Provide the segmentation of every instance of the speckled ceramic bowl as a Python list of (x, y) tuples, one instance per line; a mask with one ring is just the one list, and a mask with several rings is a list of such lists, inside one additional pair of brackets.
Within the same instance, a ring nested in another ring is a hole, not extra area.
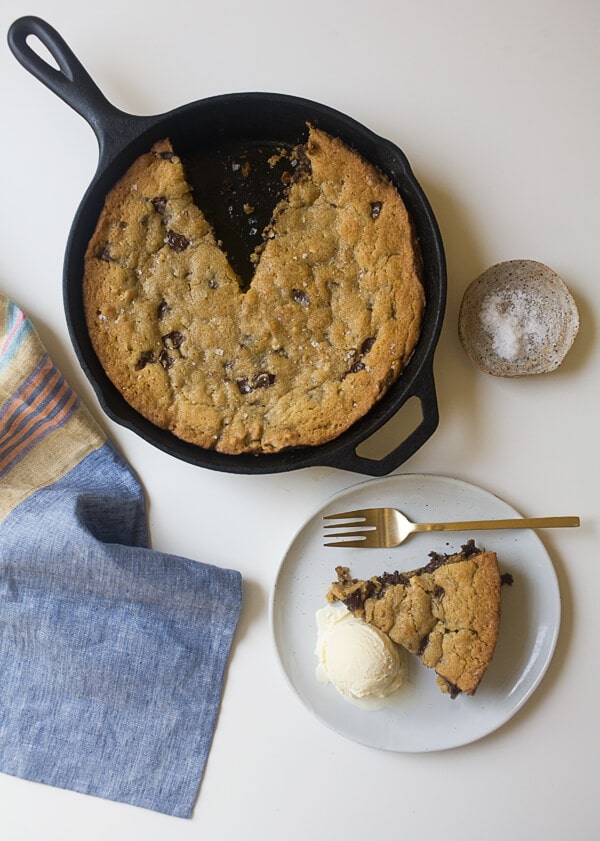
[(550, 372), (559, 366), (570, 349), (579, 329), (579, 316), (576, 304), (564, 281), (546, 265), (532, 260), (512, 260), (493, 265), (471, 283), (464, 294), (459, 315), (459, 337), (465, 351), (473, 363), (484, 372), (495, 376), (508, 377), (523, 376)]

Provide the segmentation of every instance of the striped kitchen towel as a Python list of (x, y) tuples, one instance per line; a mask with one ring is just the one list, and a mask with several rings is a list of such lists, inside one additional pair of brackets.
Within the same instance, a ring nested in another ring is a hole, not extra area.
[(140, 484), (56, 368), (28, 318), (18, 306), (0, 294), (0, 772), (185, 818), (191, 815), (214, 734), (234, 632), (241, 607), (241, 577), (238, 572), (149, 549), (144, 498)]

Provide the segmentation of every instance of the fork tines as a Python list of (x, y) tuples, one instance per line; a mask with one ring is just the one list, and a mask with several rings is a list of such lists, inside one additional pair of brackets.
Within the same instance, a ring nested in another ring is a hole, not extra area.
[(330, 542), (324, 543), (324, 546), (329, 547), (341, 546), (347, 548), (357, 548), (361, 547), (366, 539), (366, 531), (374, 530), (375, 526), (365, 525), (368, 514), (368, 509), (359, 509), (357, 510), (349, 511), (336, 514), (324, 515), (323, 520), (336, 520), (341, 522), (329, 523), (324, 524), (323, 529), (351, 529), (346, 531), (327, 532), (325, 536), (332, 538), (334, 542)]

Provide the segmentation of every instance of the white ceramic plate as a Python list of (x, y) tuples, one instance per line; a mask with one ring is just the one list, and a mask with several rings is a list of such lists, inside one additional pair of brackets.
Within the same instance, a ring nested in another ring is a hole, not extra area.
[[(553, 654), (560, 624), (560, 595), (554, 567), (536, 532), (529, 530), (466, 532), (443, 532), (413, 535), (402, 546), (391, 549), (324, 548), (322, 515), (358, 508), (380, 506), (398, 507), (413, 521), (458, 520), (520, 516), (514, 509), (493, 494), (460, 480), (436, 475), (405, 474), (362, 482), (330, 498), (296, 533), (282, 561), (271, 598), (270, 617), (277, 652), (289, 682), (304, 704), (323, 724), (347, 738), (375, 748), (404, 752), (421, 752), (446, 749), (473, 742), (502, 726), (527, 700), (541, 681)], [(503, 587), (501, 628), (494, 657), (474, 697), (460, 696), (453, 700), (438, 689), (433, 671), (423, 666), (418, 658), (409, 655), (409, 682), (395, 697), (392, 705), (382, 710), (364, 710), (347, 703), (331, 685), (319, 683), (315, 676), (316, 611), (326, 604), (325, 595), (335, 577), (335, 565), (349, 566), (353, 576), (364, 578), (386, 571), (413, 569), (427, 564), (429, 552), (453, 553), (472, 536), (481, 547), (497, 552), (502, 573), (512, 573), (513, 585)]]

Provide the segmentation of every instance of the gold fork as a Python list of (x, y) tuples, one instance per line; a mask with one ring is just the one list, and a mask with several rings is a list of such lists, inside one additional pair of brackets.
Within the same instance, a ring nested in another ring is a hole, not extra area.
[(325, 546), (352, 548), (385, 548), (398, 546), (412, 534), (418, 532), (443, 531), (462, 531), (508, 529), (576, 527), (580, 526), (580, 517), (543, 517), (427, 523), (413, 523), (398, 510), (391, 508), (368, 508), (326, 515), (322, 519), (331, 520), (342, 520), (346, 522), (326, 524), (325, 529), (351, 529), (335, 533), (329, 532), (326, 537), (334, 538), (334, 542), (325, 542)]

